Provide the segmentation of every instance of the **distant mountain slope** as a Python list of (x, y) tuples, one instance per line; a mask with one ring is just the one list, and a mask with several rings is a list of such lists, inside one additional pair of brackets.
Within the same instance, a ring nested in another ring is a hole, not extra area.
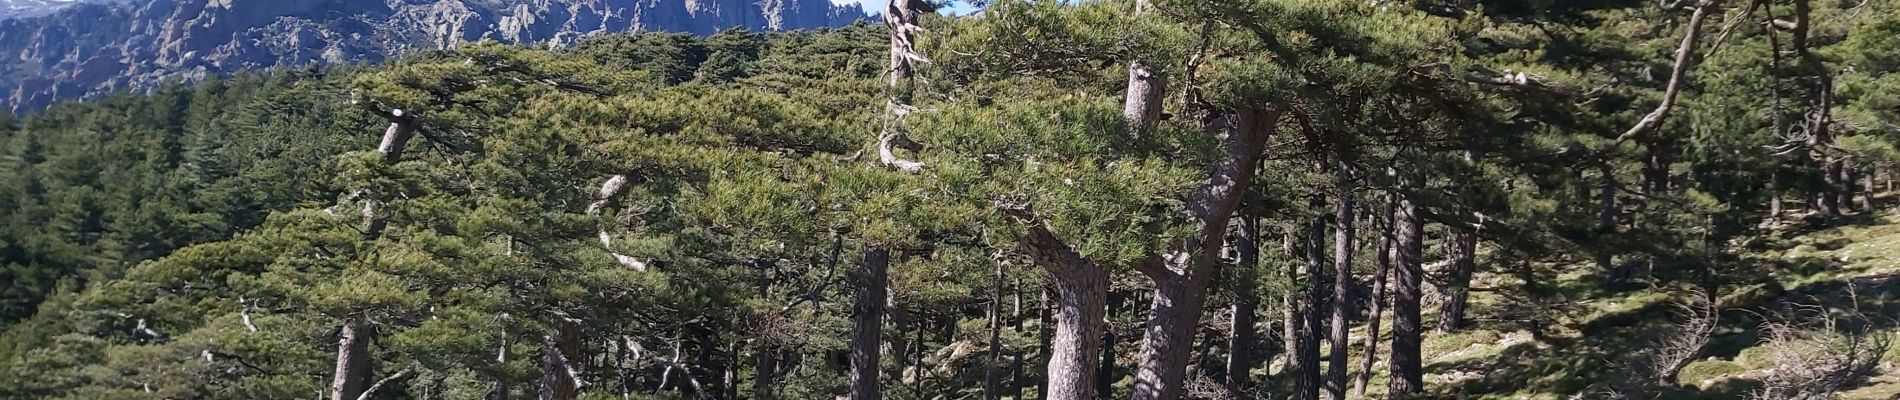
[(17, 113), (37, 110), (56, 100), (92, 97), (115, 90), (146, 88), (170, 78), (195, 79), (247, 69), (313, 63), (375, 62), (409, 52), (441, 49), (486, 37), (511, 43), (565, 44), (592, 34), (609, 32), (662, 31), (706, 34), (733, 27), (764, 31), (839, 26), (864, 18), (856, 7), (840, 7), (821, 0), (137, 0), (119, 4), (94, 4), (110, 0), (0, 0), (9, 13), (44, 16), (0, 20), (0, 107)]
[(103, 3), (122, 2), (130, 0), (0, 0), (0, 19), (7, 19), (39, 16), (49, 14), (73, 5), (91, 3)]

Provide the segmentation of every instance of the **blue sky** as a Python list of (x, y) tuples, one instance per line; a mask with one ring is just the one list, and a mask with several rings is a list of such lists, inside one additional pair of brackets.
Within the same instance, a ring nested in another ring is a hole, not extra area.
[[(861, 7), (868, 14), (876, 14), (881, 13), (889, 0), (829, 0), (834, 4), (842, 5), (855, 4)], [(970, 13), (974, 8), (963, 1), (953, 1), (951, 6), (939, 11), (946, 13), (958, 15)]]

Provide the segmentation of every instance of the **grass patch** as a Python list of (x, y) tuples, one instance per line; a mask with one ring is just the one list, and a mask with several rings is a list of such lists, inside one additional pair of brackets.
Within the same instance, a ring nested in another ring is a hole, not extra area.
[(1708, 387), (1720, 380), (1740, 375), (1749, 369), (1735, 362), (1720, 360), (1704, 360), (1692, 363), (1684, 367), (1678, 375), (1678, 382), (1684, 385), (1698, 387)]
[(1489, 352), (1483, 351), (1479, 346), (1490, 346), (1495, 344), (1503, 337), (1496, 331), (1482, 330), (1440, 335), (1428, 336), (1422, 344), (1423, 355), (1426, 359), (1439, 361), (1463, 359), (1483, 356), (1496, 355), (1495, 349)]

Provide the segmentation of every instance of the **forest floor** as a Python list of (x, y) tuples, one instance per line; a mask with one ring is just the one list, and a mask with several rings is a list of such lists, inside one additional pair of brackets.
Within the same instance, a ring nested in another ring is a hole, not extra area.
[[(1523, 282), (1509, 275), (1483, 275), (1474, 280), (1470, 315), (1473, 326), (1455, 333), (1428, 332), (1424, 343), (1426, 382), (1433, 398), (1486, 399), (1563, 399), (1608, 389), (1614, 382), (1624, 382), (1659, 340), (1689, 317), (1682, 308), (1700, 295), (1688, 285), (1662, 285), (1660, 281), (1694, 281), (1693, 277), (1662, 278), (1639, 276), (1619, 285), (1604, 285), (1600, 267), (1574, 266), (1543, 296), (1532, 296), (1520, 289)], [(1776, 352), (1762, 337), (1764, 322), (1789, 320), (1790, 310), (1826, 310), (1842, 326), (1864, 326), (1887, 335), (1900, 335), (1900, 213), (1892, 211), (1851, 216), (1831, 222), (1786, 221), (1774, 234), (1739, 242), (1741, 257), (1716, 266), (1725, 283), (1719, 290), (1720, 319), (1703, 351), (1678, 374), (1676, 390), (1645, 397), (1677, 399), (1749, 399), (1765, 378), (1791, 366), (1784, 352)], [(1885, 360), (1871, 378), (1853, 381), (1841, 390), (1842, 399), (1900, 400), (1900, 345), (1885, 351)], [(1383, 358), (1390, 351), (1382, 347), (1367, 395), (1380, 399), (1385, 383)], [(1426, 328), (1434, 327), (1436, 308), (1427, 299)], [(1355, 331), (1354, 343), (1364, 343), (1362, 328)], [(1362, 349), (1354, 348), (1353, 357), (1363, 357)]]

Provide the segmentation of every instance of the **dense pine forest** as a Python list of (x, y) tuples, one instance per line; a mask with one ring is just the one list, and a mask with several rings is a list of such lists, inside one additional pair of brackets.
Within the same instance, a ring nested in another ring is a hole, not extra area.
[(944, 16), (930, 0), (893, 0), (876, 22), (814, 32), (603, 35), (555, 49), (479, 43), (368, 65), (259, 71), (0, 117), (0, 392), (5, 399), (1319, 399), (1892, 399), (1900, 394), (1900, 202), (1891, 198), (1900, 155), (1900, 3), (1892, 0), (995, 0), (970, 16)]

